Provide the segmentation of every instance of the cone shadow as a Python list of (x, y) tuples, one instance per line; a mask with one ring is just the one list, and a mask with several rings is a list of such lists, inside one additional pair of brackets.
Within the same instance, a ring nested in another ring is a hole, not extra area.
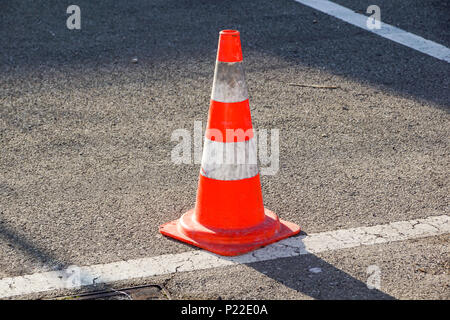
[[(341, 270), (318, 256), (310, 253), (294, 256), (244, 264), (248, 266), (270, 278), (300, 293), (319, 300), (395, 300), (396, 298), (378, 289), (369, 289), (366, 283)], [(301, 236), (305, 236), (304, 231), (298, 237), (289, 238), (295, 242), (300, 241), (295, 246), (301, 250), (305, 249), (304, 248)], [(252, 253), (256, 256), (260, 256), (275, 249), (268, 246), (259, 250), (259, 252)], [(335, 251), (337, 255), (340, 251)]]

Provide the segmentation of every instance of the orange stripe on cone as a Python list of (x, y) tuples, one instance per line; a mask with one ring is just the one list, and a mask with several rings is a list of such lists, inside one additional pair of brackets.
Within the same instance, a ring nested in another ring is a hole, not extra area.
[(200, 177), (197, 194), (196, 209), (196, 220), (206, 227), (228, 229), (237, 229), (255, 226), (264, 221), (264, 211), (259, 174), (254, 177), (240, 180), (227, 181), (211, 179), (200, 175)]
[[(279, 219), (277, 215), (264, 207), (259, 176), (256, 163), (256, 143), (254, 139), (247, 90), (241, 63), (242, 55), (239, 32), (234, 30), (225, 30), (220, 32), (219, 45), (207, 128), (205, 136), (206, 140), (199, 179), (195, 208), (188, 211), (179, 219), (160, 226), (160, 232), (165, 235), (221, 255), (231, 256), (241, 254), (301, 232), (298, 225)], [(237, 156), (227, 157), (223, 152), (236, 152)], [(223, 163), (223, 159), (231, 159), (232, 163)], [(238, 159), (245, 159), (249, 163), (241, 163)], [(238, 130), (239, 134), (229, 135)]]
[[(205, 135), (207, 139), (223, 142), (236, 142), (248, 140), (253, 137), (253, 129), (251, 120), (251, 116), (248, 99), (244, 101), (233, 103), (224, 103), (211, 100), (208, 122)], [(233, 137), (232, 133), (236, 133)]]

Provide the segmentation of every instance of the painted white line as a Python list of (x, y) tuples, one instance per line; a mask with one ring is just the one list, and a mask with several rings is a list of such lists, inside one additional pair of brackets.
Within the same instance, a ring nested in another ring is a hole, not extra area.
[(178, 254), (170, 254), (133, 260), (79, 267), (71, 267), (66, 270), (37, 273), (29, 275), (0, 279), (0, 298), (16, 296), (61, 289), (71, 289), (103, 283), (111, 283), (116, 281), (148, 277), (173, 273), (200, 270), (276, 259), (301, 255), (361, 246), (379, 244), (444, 234), (450, 233), (450, 216), (442, 215), (415, 220), (395, 222), (383, 225), (345, 229), (289, 238), (263, 248), (244, 255), (233, 257), (223, 257), (201, 250), (185, 252)]
[(368, 16), (362, 15), (342, 6), (326, 0), (293, 0), (295, 1), (337, 18), (351, 24), (403, 45), (418, 51), (436, 58), (450, 63), (450, 49), (440, 44), (426, 39), (385, 23), (381, 22), (381, 29), (369, 29), (366, 24), (367, 22)]

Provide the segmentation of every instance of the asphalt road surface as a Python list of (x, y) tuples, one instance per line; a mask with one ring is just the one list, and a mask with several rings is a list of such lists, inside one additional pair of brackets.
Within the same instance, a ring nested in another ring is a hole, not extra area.
[[(170, 140), (174, 129), (193, 130), (195, 120), (206, 125), (219, 30), (238, 29), (241, 36), (253, 124), (256, 129), (280, 129), (280, 168), (276, 175), (262, 176), (264, 204), (283, 219), (298, 223), (306, 234), (311, 234), (449, 214), (449, 151), (450, 64), (384, 38), (292, 0), (274, 1), (78, 1), (0, 1), (0, 278), (14, 277), (77, 265), (82, 266), (186, 252), (198, 249), (160, 236), (158, 225), (175, 219), (194, 205), (199, 169), (199, 164), (173, 164), (170, 153), (177, 143)], [(153, 283), (164, 285), (174, 298), (291, 299), (450, 299), (449, 236), (442, 235), (231, 266), (174, 273), (113, 283), (116, 288)], [(371, 3), (380, 6), (382, 21), (442, 45), (450, 47), (450, 5), (445, 1), (335, 0), (339, 4), (363, 14)], [(68, 30), (66, 8), (73, 3), (81, 8), (81, 30)], [(381, 287), (377, 290), (367, 289), (367, 268), (373, 264), (381, 269)], [(54, 297), (70, 292), (52, 291), (20, 296), (25, 298)], [(336, 89), (294, 86), (289, 84), (325, 85)]]

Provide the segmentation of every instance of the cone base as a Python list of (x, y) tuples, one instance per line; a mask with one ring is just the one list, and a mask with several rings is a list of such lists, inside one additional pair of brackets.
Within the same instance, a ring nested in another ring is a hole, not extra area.
[[(297, 234), (300, 232), (300, 227), (293, 223), (282, 220), (279, 220), (279, 227), (275, 233), (268, 237), (249, 243), (240, 244), (236, 243), (228, 243), (209, 241), (200, 241), (181, 232), (179, 225), (180, 218), (160, 226), (159, 230), (161, 234), (198, 247), (217, 254), (225, 256), (233, 256), (243, 254), (254, 250), (266, 245), (270, 244)], [(277, 216), (271, 211), (265, 208), (266, 216)], [(186, 214), (190, 214), (193, 210), (189, 210)]]

